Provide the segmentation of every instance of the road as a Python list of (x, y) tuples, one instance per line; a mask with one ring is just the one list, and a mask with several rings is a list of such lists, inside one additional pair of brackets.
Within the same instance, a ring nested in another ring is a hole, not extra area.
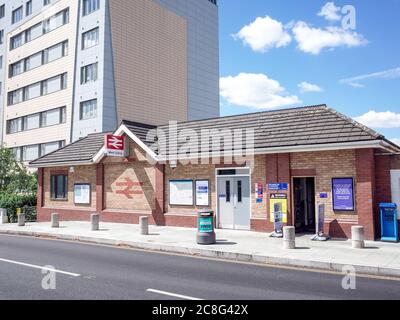
[[(237, 263), (173, 255), (78, 243), (23, 237), (0, 235), (0, 299), (116, 299), (155, 300), (188, 299), (223, 300), (311, 299), (400, 299), (400, 282), (393, 280), (357, 277), (356, 290), (343, 290), (342, 285), (342, 275)], [(55, 275), (56, 290), (43, 290), (42, 279), (49, 273), (42, 274), (42, 266), (53, 266), (57, 271)]]

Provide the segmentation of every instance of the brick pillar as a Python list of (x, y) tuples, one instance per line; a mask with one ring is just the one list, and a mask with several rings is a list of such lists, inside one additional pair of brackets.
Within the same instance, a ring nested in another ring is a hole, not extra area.
[(156, 164), (155, 169), (155, 209), (153, 212), (153, 217), (156, 225), (165, 225), (165, 215), (164, 217), (165, 209), (165, 165), (160, 164)]
[(375, 218), (376, 234), (376, 238), (380, 238), (380, 228), (381, 230), (380, 221), (380, 215), (379, 204), (383, 202), (391, 202), (391, 156), (381, 156), (377, 155), (379, 156), (375, 156)]
[(104, 209), (104, 165), (105, 164), (101, 163), (96, 165), (96, 211), (99, 215)]
[(360, 149), (356, 151), (356, 204), (359, 224), (365, 228), (365, 236), (367, 240), (375, 240), (375, 229), (376, 231), (374, 208), (375, 204), (374, 200), (375, 194), (375, 166), (374, 149)]
[(39, 168), (38, 171), (38, 181), (37, 200), (37, 210), (39, 214), (41, 208), (43, 208), (44, 204), (44, 198), (43, 196), (44, 192), (43, 187), (44, 189), (44, 170), (43, 168)]

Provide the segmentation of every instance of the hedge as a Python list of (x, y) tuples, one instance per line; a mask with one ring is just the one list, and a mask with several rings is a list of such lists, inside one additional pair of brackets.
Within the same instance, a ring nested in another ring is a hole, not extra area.
[(17, 208), (25, 208), (26, 216), (26, 220), (31, 222), (36, 221), (37, 216), (36, 207), (37, 200), (35, 195), (28, 195), (10, 194), (4, 193), (0, 195), (0, 208), (8, 210), (7, 211), (8, 218), (10, 223), (14, 223), (17, 222)]

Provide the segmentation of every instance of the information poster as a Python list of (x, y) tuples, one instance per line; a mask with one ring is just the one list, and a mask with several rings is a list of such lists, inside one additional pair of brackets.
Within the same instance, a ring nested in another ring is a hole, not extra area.
[(271, 194), (270, 203), (270, 221), (274, 223), (275, 223), (275, 215), (274, 217), (275, 208), (279, 206), (281, 208), (282, 212), (282, 223), (287, 223), (287, 215), (288, 211), (287, 210), (288, 206), (287, 195), (285, 194)]
[(210, 193), (209, 186), (209, 181), (207, 180), (197, 180), (196, 183), (196, 206), (209, 206)]
[(332, 181), (333, 206), (333, 211), (355, 211), (354, 204), (354, 184), (352, 178), (333, 178)]
[(171, 180), (169, 183), (169, 201), (170, 205), (189, 206), (193, 206), (194, 202), (193, 181), (191, 180)]
[(74, 203), (77, 204), (90, 204), (90, 197), (91, 189), (90, 184), (75, 184), (74, 189)]

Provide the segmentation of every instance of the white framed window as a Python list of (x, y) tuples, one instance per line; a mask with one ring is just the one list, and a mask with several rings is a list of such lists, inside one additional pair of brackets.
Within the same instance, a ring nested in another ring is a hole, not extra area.
[(30, 115), (23, 118), (24, 120), (23, 130), (25, 131), (28, 130), (36, 129), (40, 127), (40, 114), (38, 113), (36, 114)]
[(99, 43), (99, 29), (97, 26), (97, 28), (90, 30), (82, 34), (82, 50), (95, 46)]
[(37, 145), (32, 145), (28, 146), (24, 146), (22, 149), (23, 159), (23, 161), (31, 161), (37, 159), (39, 156), (39, 146)]
[(12, 24), (14, 24), (22, 20), (23, 16), (23, 6), (20, 6), (20, 7), (12, 11)]
[(28, 71), (36, 68), (42, 65), (42, 52), (40, 52), (38, 53), (33, 55), (29, 57), (25, 60), (25, 71)]
[(81, 102), (80, 107), (80, 120), (84, 120), (96, 118), (97, 116), (97, 99), (94, 99), (92, 100)]
[(83, 0), (83, 16), (89, 15), (90, 14), (95, 11), (97, 11), (100, 7), (100, 0)]
[(26, 16), (27, 16), (31, 15), (33, 10), (32, 5), (32, 0), (30, 0), (26, 2)]
[(98, 63), (94, 63), (83, 67), (81, 69), (81, 84), (85, 84), (85, 83), (97, 81), (98, 77)]

